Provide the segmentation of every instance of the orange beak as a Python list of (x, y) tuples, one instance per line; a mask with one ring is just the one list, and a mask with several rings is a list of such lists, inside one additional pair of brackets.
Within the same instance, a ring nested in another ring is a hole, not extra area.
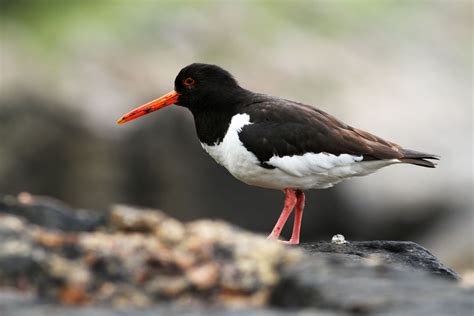
[(165, 95), (157, 99), (140, 106), (124, 115), (117, 121), (118, 124), (122, 124), (137, 118), (141, 116), (145, 115), (177, 102), (179, 95), (176, 91), (173, 90)]

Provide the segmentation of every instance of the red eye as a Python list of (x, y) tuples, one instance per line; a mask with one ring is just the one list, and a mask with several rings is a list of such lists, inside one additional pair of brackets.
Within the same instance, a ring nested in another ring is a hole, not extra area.
[(196, 83), (194, 79), (190, 77), (186, 78), (183, 82), (186, 87), (190, 87), (195, 85), (195, 83)]

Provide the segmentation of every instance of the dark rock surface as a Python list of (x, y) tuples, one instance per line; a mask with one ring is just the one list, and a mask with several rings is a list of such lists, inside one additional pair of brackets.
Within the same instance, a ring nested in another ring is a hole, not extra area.
[(11, 196), (0, 199), (0, 316), (21, 315), (90, 315), (94, 316), (123, 315), (276, 315), (341, 315), (354, 314), (377, 315), (472, 315), (474, 311), (474, 287), (461, 286), (456, 273), (442, 264), (426, 249), (412, 242), (384, 241), (349, 242), (339, 244), (331, 242), (314, 242), (295, 247), (269, 241), (261, 236), (249, 233), (222, 222), (205, 220), (182, 223), (156, 210), (119, 206), (113, 207), (106, 213), (73, 210), (57, 200), (23, 194), (16, 198)]
[(342, 254), (339, 257), (349, 262), (351, 261), (358, 262), (365, 259), (379, 260), (394, 267), (427, 271), (435, 275), (454, 280), (459, 280), (460, 278), (456, 272), (445, 266), (425, 248), (413, 242), (407, 241), (355, 241), (338, 244), (322, 241), (304, 244), (300, 246), (309, 254), (320, 257), (321, 253)]
[(46, 228), (57, 229), (64, 231), (90, 231), (104, 224), (105, 224), (106, 216), (103, 211), (102, 213), (80, 209), (80, 210), (73, 209), (62, 202), (53, 198), (45, 197), (33, 196), (27, 193), (20, 193), (18, 197), (10, 196), (0, 196), (0, 214), (3, 213), (14, 215), (25, 219), (29, 222)]
[(326, 253), (292, 266), (285, 270), (280, 281), (274, 290), (271, 301), (271, 305), (286, 308), (302, 308), (315, 307), (328, 310), (354, 314), (386, 315), (471, 315), (474, 310), (474, 289), (461, 288), (457, 283), (441, 278), (432, 276), (429, 271), (405, 269), (400, 265), (395, 267), (385, 262), (376, 259), (350, 260), (339, 254)]

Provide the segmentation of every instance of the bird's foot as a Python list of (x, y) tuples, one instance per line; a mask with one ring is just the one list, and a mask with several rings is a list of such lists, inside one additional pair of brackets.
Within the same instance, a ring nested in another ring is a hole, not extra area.
[(297, 245), (299, 244), (299, 240), (293, 240), (291, 239), (287, 241), (282, 240), (278, 240), (278, 242), (285, 244), (293, 245)]
[(299, 240), (298, 239), (294, 239), (292, 238), (289, 240), (288, 241), (282, 240), (279, 239), (279, 236), (274, 235), (270, 234), (267, 238), (269, 240), (273, 240), (281, 243), (286, 244), (294, 245), (299, 244)]

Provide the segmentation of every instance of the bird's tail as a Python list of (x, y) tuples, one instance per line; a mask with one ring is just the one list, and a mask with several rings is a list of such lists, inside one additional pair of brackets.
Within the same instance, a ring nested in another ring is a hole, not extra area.
[(403, 157), (399, 159), (402, 162), (430, 168), (434, 168), (436, 167), (436, 163), (429, 160), (439, 160), (440, 158), (439, 156), (406, 149), (402, 149), (401, 152), (403, 155)]

